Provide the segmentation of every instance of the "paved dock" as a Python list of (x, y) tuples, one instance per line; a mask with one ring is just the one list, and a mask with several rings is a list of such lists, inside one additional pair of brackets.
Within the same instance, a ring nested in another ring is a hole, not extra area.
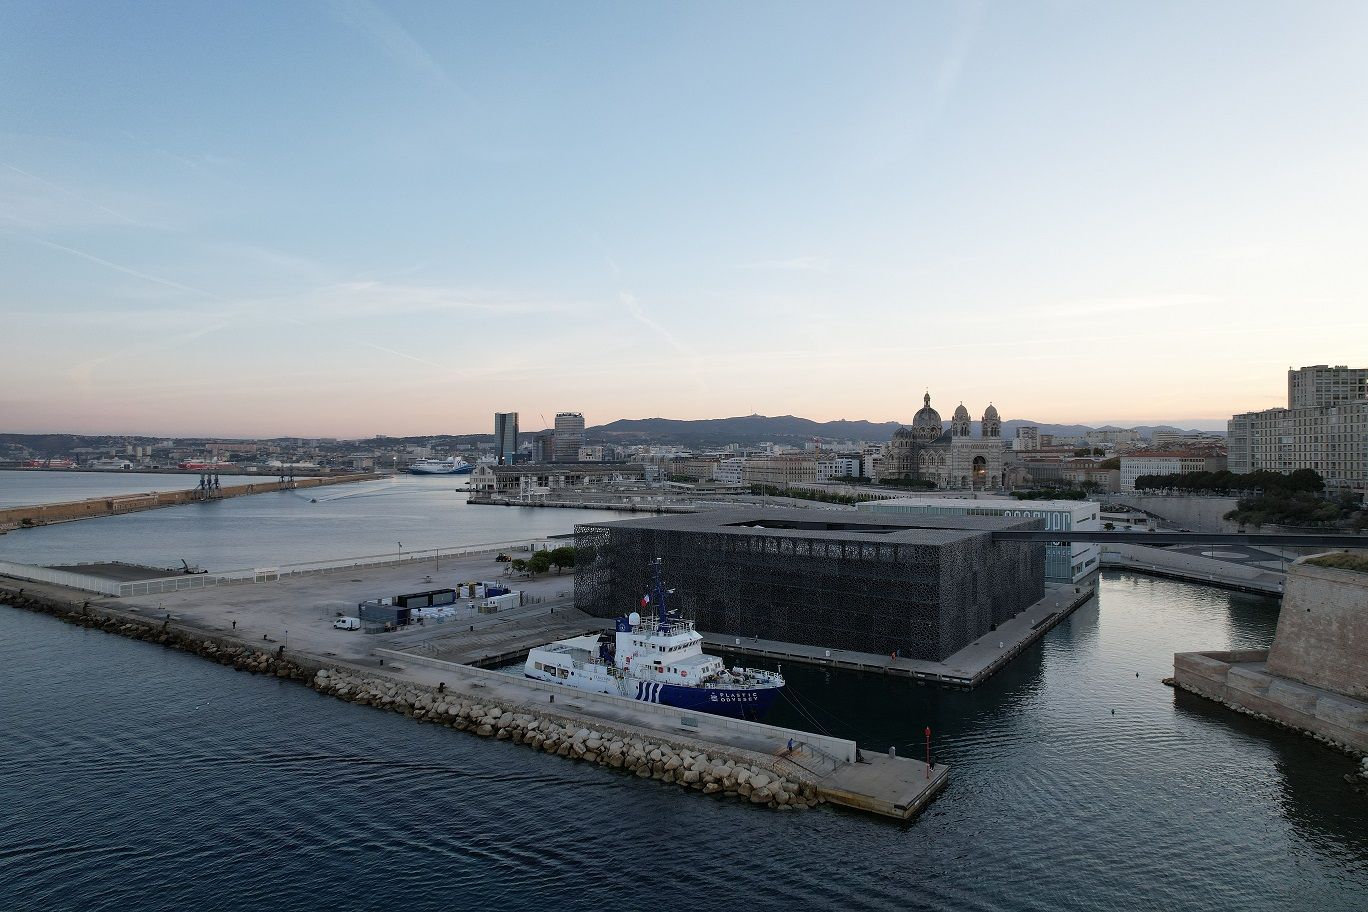
[[(441, 641), (453, 656), (459, 648), (468, 648), (461, 660), (476, 661), (497, 646), (496, 639), (518, 629), (556, 629), (571, 602), (573, 575), (550, 572), (535, 578), (508, 578), (509, 564), (496, 561), (498, 548), (480, 553), (385, 565), (358, 566), (325, 573), (291, 576), (265, 582), (248, 582), (117, 599), (113, 602), (150, 616), (171, 615), (172, 620), (199, 625), (214, 632), (234, 635), (252, 644), (279, 644), (316, 655), (372, 664), (375, 647), (411, 648), (424, 643)], [(340, 615), (355, 615), (359, 601), (451, 586), (462, 581), (498, 581), (527, 594), (529, 605), (493, 614), (481, 614), (464, 602), (457, 606), (455, 617), (373, 635), (334, 629), (331, 624)], [(491, 639), (490, 631), (503, 631)]]
[(864, 754), (860, 763), (839, 766), (820, 781), (821, 792), (826, 799), (835, 804), (884, 816), (905, 820), (913, 819), (949, 782), (949, 767), (939, 764), (932, 767), (921, 761), (908, 758), (895, 758), (880, 754)]
[(952, 687), (969, 688), (977, 686), (1096, 594), (1096, 579), (1083, 586), (1047, 584), (1044, 598), (941, 662), (818, 647), (750, 637), (739, 637), (702, 632), (707, 646), (729, 652), (791, 662), (910, 678)]
[(599, 621), (563, 604), (559, 606), (533, 606), (502, 613), (496, 621), (478, 615), (470, 620), (485, 620), (485, 624), (477, 628), (473, 623), (451, 634), (423, 642), (407, 651), (451, 662), (485, 668), (501, 666), (524, 658), (531, 649), (558, 640), (599, 632)]
[(852, 742), (806, 732), (640, 702), (626, 698), (567, 689), (561, 685), (528, 680), (512, 673), (498, 672), (432, 659), (424, 655), (382, 649), (387, 673), (412, 682), (462, 691), (474, 689), (483, 697), (527, 708), (554, 708), (557, 713), (572, 713), (587, 724), (600, 723), (686, 740), (706, 750), (709, 746), (750, 755), (753, 761), (810, 782), (825, 799), (834, 804), (901, 821), (913, 819), (947, 784), (951, 768), (944, 765), (929, 767), (922, 760), (861, 751)]

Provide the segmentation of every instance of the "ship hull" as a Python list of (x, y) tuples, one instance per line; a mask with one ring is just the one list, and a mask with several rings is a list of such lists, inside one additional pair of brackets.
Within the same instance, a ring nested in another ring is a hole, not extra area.
[(554, 676), (525, 670), (524, 676), (531, 679), (561, 685), (570, 689), (627, 697), (639, 701), (736, 718), (759, 719), (767, 713), (779, 694), (780, 687), (731, 688), (691, 687), (634, 679), (625, 681), (611, 677), (593, 675), (574, 680), (559, 679)]
[(640, 701), (657, 703), (678, 708), (738, 718), (760, 718), (766, 714), (779, 694), (778, 687), (732, 688), (690, 687), (638, 680), (629, 684), (629, 695)]

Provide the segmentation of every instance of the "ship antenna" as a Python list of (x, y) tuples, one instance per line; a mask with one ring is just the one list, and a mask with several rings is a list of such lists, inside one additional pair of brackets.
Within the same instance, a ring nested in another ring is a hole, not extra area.
[(669, 634), (669, 622), (664, 597), (664, 590), (662, 582), (662, 561), (659, 557), (653, 561), (654, 575), (654, 596), (657, 602), (660, 631), (665, 634)]

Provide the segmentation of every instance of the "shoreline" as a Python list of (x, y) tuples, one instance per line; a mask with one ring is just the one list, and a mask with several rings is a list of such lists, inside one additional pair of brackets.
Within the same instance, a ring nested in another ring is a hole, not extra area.
[[(291, 481), (263, 481), (219, 488), (210, 493), (193, 488), (183, 490), (124, 494), (86, 498), (81, 500), (11, 507), (0, 509), (0, 533), (195, 503), (205, 503), (263, 493), (362, 482), (384, 477), (375, 473), (355, 473), (338, 476), (312, 476)], [(192, 477), (195, 473), (185, 473)]]

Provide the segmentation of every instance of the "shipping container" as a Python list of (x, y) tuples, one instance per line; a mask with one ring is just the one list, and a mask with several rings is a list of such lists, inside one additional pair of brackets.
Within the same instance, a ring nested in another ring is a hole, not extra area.
[(489, 613), (485, 610), (498, 611), (518, 607), (521, 603), (521, 592), (509, 592), (504, 594), (485, 599), (481, 604), (480, 609), (482, 613)]
[(425, 608), (433, 605), (450, 604), (455, 599), (455, 592), (451, 589), (438, 589), (426, 591), (397, 595), (392, 598), (396, 604), (402, 607), (413, 608)]
[(372, 622), (402, 626), (409, 624), (411, 620), (411, 610), (406, 607), (385, 604), (379, 601), (366, 601), (358, 604), (358, 616), (362, 622)]

